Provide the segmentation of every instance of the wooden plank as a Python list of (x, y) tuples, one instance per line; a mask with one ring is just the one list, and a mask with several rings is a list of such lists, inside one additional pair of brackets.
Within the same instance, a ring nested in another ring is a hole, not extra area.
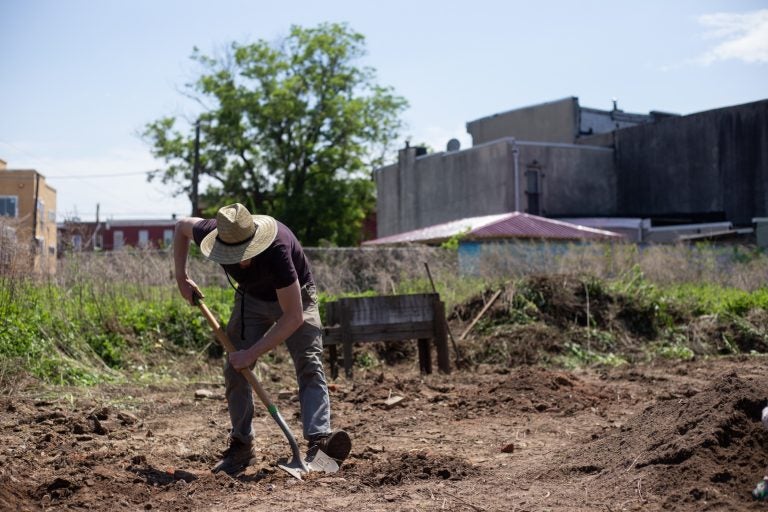
[[(400, 325), (396, 324), (386, 324), (363, 326), (352, 326), (347, 330), (353, 343), (360, 342), (403, 340), (423, 338), (432, 338), (434, 334), (433, 322), (420, 322)], [(324, 346), (334, 345), (342, 342), (342, 327), (336, 327), (324, 328), (323, 341)]]
[[(427, 321), (431, 321), (433, 316), (431, 305), (434, 299), (432, 294), (415, 294), (411, 295), (387, 296), (339, 299), (339, 304), (345, 308), (349, 308), (350, 316), (350, 325), (361, 325)], [(329, 325), (334, 317), (329, 317)]]

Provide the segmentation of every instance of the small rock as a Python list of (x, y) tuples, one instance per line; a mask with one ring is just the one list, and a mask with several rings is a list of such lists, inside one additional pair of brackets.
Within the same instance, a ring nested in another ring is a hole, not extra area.
[(93, 417), (94, 425), (94, 433), (101, 435), (107, 435), (110, 431), (107, 426), (105, 421), (101, 421), (95, 416)]
[(98, 408), (91, 412), (91, 416), (99, 420), (107, 420), (111, 414), (111, 410), (109, 406), (103, 406), (105, 407)]
[(132, 425), (138, 422), (138, 418), (134, 415), (124, 411), (122, 411), (117, 414), (117, 419), (125, 425)]
[(331, 484), (337, 484), (347, 482), (346, 478), (340, 477), (325, 477), (321, 478), (318, 478), (316, 481), (320, 483), (328, 485)]
[(278, 395), (278, 399), (290, 399), (293, 395), (293, 391), (288, 389), (284, 389), (279, 391), (277, 397)]
[(515, 447), (514, 443), (509, 443), (501, 448), (501, 451), (504, 453), (513, 453), (515, 448)]
[(387, 409), (389, 409), (393, 407), (404, 400), (404, 397), (396, 395), (390, 397), (384, 401), (384, 404)]
[(196, 399), (210, 399), (213, 395), (214, 394), (212, 391), (205, 389), (199, 389), (195, 391), (194, 395)]
[(367, 445), (365, 451), (367, 451), (373, 453), (383, 453), (385, 450), (383, 446), (384, 445)]
[(173, 478), (176, 480), (180, 480), (189, 483), (199, 478), (193, 473), (186, 471), (177, 469), (173, 473)]

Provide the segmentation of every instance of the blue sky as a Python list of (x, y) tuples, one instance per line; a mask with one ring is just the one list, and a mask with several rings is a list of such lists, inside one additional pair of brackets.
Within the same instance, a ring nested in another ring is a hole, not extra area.
[(93, 219), (98, 202), (102, 218), (168, 218), (172, 213), (189, 214), (188, 198), (170, 196), (170, 189), (147, 183), (141, 173), (159, 166), (137, 134), (146, 123), (168, 114), (193, 118), (198, 108), (178, 91), (196, 76), (197, 66), (188, 58), (194, 46), (209, 54), (219, 52), (231, 42), (273, 41), (286, 34), (292, 24), (312, 26), (324, 21), (345, 22), (365, 36), (368, 54), (361, 63), (376, 68), (378, 83), (391, 86), (410, 102), (403, 139), (425, 143), (440, 151), (453, 136), (469, 147), (465, 122), (495, 113), (575, 95), (583, 106), (610, 109), (612, 97), (623, 110), (634, 112), (660, 110), (684, 114), (768, 98), (768, 1), (648, 0), (641, 2), (597, 0), (476, 1), (390, 0), (384, 2), (327, 0), (278, 2), (225, 0), (0, 0), (0, 156), (12, 169), (33, 168), (44, 174), (58, 193), (58, 218)]

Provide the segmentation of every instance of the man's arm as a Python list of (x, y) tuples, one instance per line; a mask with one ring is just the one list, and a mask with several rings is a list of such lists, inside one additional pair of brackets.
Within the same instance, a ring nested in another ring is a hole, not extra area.
[(175, 272), (175, 276), (180, 293), (190, 304), (194, 304), (193, 296), (196, 291), (202, 298), (204, 296), (192, 279), (188, 276), (187, 265), (187, 261), (190, 243), (193, 237), (193, 228), (195, 224), (203, 219), (196, 217), (186, 217), (177, 221), (175, 228), (173, 246), (173, 253)]
[(276, 290), (278, 301), (283, 312), (281, 316), (273, 326), (258, 342), (248, 349), (239, 351), (229, 354), (229, 363), (238, 370), (250, 366), (260, 357), (282, 343), (303, 324), (303, 309), (298, 279), (289, 286)]

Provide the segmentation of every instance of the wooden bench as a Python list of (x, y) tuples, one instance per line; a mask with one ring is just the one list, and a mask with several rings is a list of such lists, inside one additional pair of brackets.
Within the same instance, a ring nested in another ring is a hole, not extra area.
[(353, 353), (352, 348), (354, 343), (362, 342), (418, 340), (419, 367), (423, 373), (432, 373), (432, 365), (430, 340), (436, 346), (438, 370), (449, 374), (450, 369), (445, 316), (445, 306), (438, 294), (411, 294), (404, 295), (346, 298), (326, 304), (326, 315), (323, 342), (329, 349), (332, 379), (338, 377), (337, 358), (337, 345), (342, 344), (344, 370), (347, 377), (352, 377)]

